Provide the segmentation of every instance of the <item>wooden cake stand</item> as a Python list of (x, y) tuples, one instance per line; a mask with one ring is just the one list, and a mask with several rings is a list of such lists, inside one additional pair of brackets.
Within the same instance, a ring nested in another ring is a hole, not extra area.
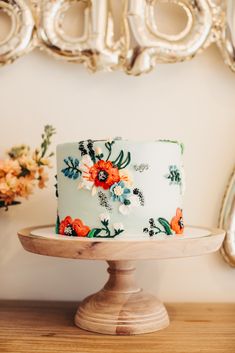
[(84, 299), (78, 308), (75, 318), (75, 324), (85, 330), (106, 334), (127, 335), (146, 333), (162, 329), (169, 325), (169, 317), (164, 305), (153, 295), (147, 293), (138, 286), (135, 280), (135, 270), (134, 261), (139, 260), (176, 258), (201, 255), (217, 251), (221, 247), (225, 234), (223, 230), (194, 227), (187, 227), (183, 236), (176, 236), (165, 238), (155, 237), (126, 239), (120, 238), (112, 239), (78, 238), (55, 235), (53, 226), (25, 228), (18, 233), (19, 238), (24, 249), (30, 252), (50, 256), (77, 259), (104, 260), (108, 262), (109, 279), (102, 290)]

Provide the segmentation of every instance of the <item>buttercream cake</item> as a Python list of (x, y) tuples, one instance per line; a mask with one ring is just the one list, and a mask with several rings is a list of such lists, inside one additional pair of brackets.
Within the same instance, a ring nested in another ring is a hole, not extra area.
[(56, 225), (56, 233), (66, 236), (73, 236), (93, 238), (105, 238), (114, 239), (132, 237), (156, 237), (161, 234), (167, 236), (182, 234), (184, 229), (182, 210), (182, 199), (184, 188), (184, 177), (182, 161), (183, 145), (176, 141), (160, 140), (153, 142), (135, 142), (118, 138), (106, 140), (90, 140), (57, 145), (57, 169), (58, 213)]

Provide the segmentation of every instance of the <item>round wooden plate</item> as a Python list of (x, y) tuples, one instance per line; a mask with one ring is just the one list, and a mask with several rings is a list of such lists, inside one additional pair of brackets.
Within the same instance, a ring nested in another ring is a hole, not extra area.
[(152, 332), (167, 327), (169, 323), (169, 318), (165, 306), (153, 295), (147, 293), (137, 286), (135, 279), (135, 268), (132, 260), (177, 258), (181, 257), (201, 255), (216, 251), (221, 247), (225, 234), (224, 230), (195, 227), (187, 227), (183, 236), (159, 237), (136, 237), (108, 239), (97, 239), (66, 237), (55, 234), (53, 226), (27, 228), (19, 231), (18, 236), (25, 250), (42, 255), (76, 259), (106, 260), (109, 265), (109, 279), (102, 290), (84, 299), (80, 305), (75, 316), (75, 324), (79, 327), (86, 330), (105, 334), (128, 335)]
[(120, 237), (113, 239), (70, 237), (62, 236), (55, 234), (53, 226), (44, 226), (42, 227), (36, 227), (26, 228), (18, 232), (19, 238), (25, 250), (38, 254), (50, 256), (77, 259), (87, 259), (113, 261), (123, 260), (156, 259), (175, 258), (201, 255), (216, 251), (221, 247), (225, 234), (224, 230), (218, 229), (212, 229), (201, 227), (186, 227), (184, 235), (158, 237), (160, 236), (150, 237), (146, 236), (125, 238)]

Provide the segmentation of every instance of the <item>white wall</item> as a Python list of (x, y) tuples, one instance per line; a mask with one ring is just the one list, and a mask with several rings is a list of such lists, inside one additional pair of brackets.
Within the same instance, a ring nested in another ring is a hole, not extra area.
[[(56, 143), (81, 139), (114, 136), (144, 139), (168, 138), (181, 139), (185, 144), (185, 167), (187, 175), (187, 188), (185, 198), (185, 218), (188, 224), (216, 226), (224, 190), (234, 164), (235, 138), (235, 75), (225, 66), (217, 49), (212, 47), (192, 61), (182, 64), (158, 65), (154, 73), (138, 78), (129, 77), (119, 72), (109, 74), (101, 73), (94, 75), (87, 73), (83, 67), (57, 61), (46, 55), (36, 51), (9, 66), (0, 69), (0, 115), (1, 127), (0, 150), (2, 157), (5, 150), (11, 146), (23, 142), (35, 146), (40, 143), (40, 134), (45, 124), (52, 123), (58, 130), (53, 149)], [(43, 224), (55, 221), (56, 207), (53, 184), (55, 171), (53, 169), (48, 189), (38, 192), (20, 206), (10, 208), (8, 212), (0, 209), (0, 299), (29, 299), (78, 300), (100, 288), (106, 279), (105, 264), (101, 262), (77, 261), (44, 257), (28, 253), (23, 250), (16, 235), (17, 230), (25, 226)], [(155, 261), (143, 261), (138, 264), (138, 280), (145, 288), (157, 294), (165, 301), (235, 301), (235, 270), (226, 265), (218, 252), (211, 255), (186, 259)]]

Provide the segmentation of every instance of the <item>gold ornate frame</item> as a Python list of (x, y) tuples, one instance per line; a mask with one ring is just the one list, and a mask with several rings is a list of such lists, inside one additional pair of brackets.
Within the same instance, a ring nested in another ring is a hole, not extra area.
[(222, 247), (221, 252), (223, 256), (226, 261), (230, 266), (235, 267), (235, 169), (234, 169), (224, 196), (223, 202), (220, 215), (219, 226), (224, 229), (225, 229), (227, 233)]

